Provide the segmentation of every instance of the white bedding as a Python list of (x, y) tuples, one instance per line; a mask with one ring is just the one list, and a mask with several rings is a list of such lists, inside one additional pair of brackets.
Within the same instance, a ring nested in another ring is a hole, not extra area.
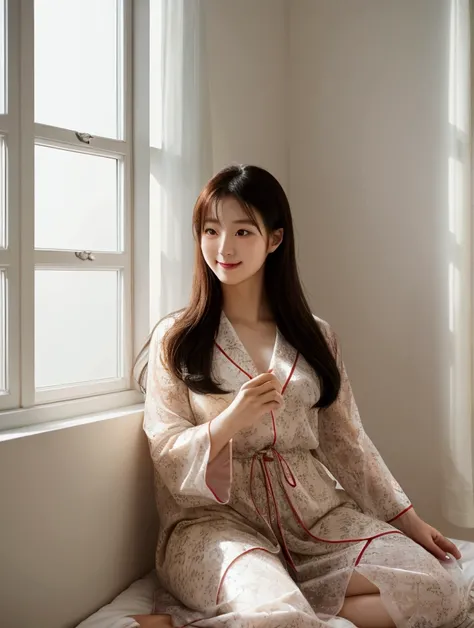
[[(127, 617), (131, 615), (148, 614), (153, 612), (155, 594), (159, 586), (155, 573), (150, 573), (145, 577), (135, 582), (126, 590), (119, 595), (109, 604), (105, 606), (77, 626), (77, 628), (138, 628), (138, 623)], [(467, 580), (474, 580), (474, 543), (463, 541), (454, 541), (462, 553), (462, 558), (459, 563)]]
[(155, 593), (159, 586), (155, 573), (153, 572), (133, 583), (130, 587), (120, 594), (109, 604), (103, 607), (87, 619), (79, 624), (78, 628), (135, 628), (140, 625), (132, 619), (127, 617), (131, 615), (150, 614), (153, 612)]

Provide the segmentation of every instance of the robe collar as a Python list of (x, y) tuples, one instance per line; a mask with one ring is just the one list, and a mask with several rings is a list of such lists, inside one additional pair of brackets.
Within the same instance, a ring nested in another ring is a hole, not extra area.
[[(218, 333), (215, 341), (218, 349), (223, 355), (243, 377), (243, 381), (256, 377), (259, 373), (253, 361), (234, 328), (222, 310)], [(297, 352), (285, 339), (277, 327), (275, 342), (269, 367), (283, 386), (287, 385), (294, 371), (297, 358)]]

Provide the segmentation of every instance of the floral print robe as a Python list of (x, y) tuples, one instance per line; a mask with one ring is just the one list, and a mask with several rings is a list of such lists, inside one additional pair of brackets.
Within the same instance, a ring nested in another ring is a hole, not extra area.
[(283, 406), (240, 433), (210, 462), (210, 422), (229, 405), (243, 384), (259, 373), (230, 323), (223, 312), (213, 355), (213, 375), (229, 393), (217, 395), (197, 395), (169, 373), (161, 358), (161, 339), (174, 320), (171, 316), (158, 325), (151, 342), (144, 425), (155, 470), (156, 497), (160, 526), (155, 565), (164, 590), (157, 598), (156, 612), (171, 614), (175, 626), (251, 628), (353, 626), (338, 616), (352, 572), (356, 569), (376, 585), (396, 625), (403, 628), (454, 627), (467, 621), (469, 591), (454, 563), (448, 570), (431, 555), (390, 525), (412, 505), (390, 472), (362, 426), (335, 335), (326, 322), (317, 319), (341, 370), (342, 382), (339, 398), (326, 410), (313, 408), (319, 397), (319, 383), (314, 371), (278, 331), (270, 366), (283, 387)]

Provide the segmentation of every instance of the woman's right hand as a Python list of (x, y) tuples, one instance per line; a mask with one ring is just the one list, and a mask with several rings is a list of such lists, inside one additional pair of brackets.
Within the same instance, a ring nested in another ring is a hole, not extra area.
[(283, 403), (282, 394), (282, 387), (276, 376), (272, 373), (264, 373), (250, 380), (243, 385), (235, 398), (229, 407), (227, 412), (233, 423), (239, 426), (239, 430), (253, 426), (256, 423), (266, 414), (279, 409)]
[(243, 429), (253, 426), (266, 414), (280, 408), (282, 401), (282, 386), (273, 373), (264, 373), (247, 382), (242, 386), (237, 395), (230, 405), (210, 423), (211, 448), (209, 460), (213, 460), (234, 436)]

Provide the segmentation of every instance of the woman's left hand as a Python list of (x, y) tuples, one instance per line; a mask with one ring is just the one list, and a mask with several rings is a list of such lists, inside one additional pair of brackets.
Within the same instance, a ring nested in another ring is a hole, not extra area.
[(445, 562), (450, 559), (448, 553), (457, 559), (461, 559), (461, 554), (457, 547), (437, 530), (428, 524), (419, 517), (412, 508), (392, 523), (393, 526), (400, 530), (413, 540), (422, 546), (440, 560)]

